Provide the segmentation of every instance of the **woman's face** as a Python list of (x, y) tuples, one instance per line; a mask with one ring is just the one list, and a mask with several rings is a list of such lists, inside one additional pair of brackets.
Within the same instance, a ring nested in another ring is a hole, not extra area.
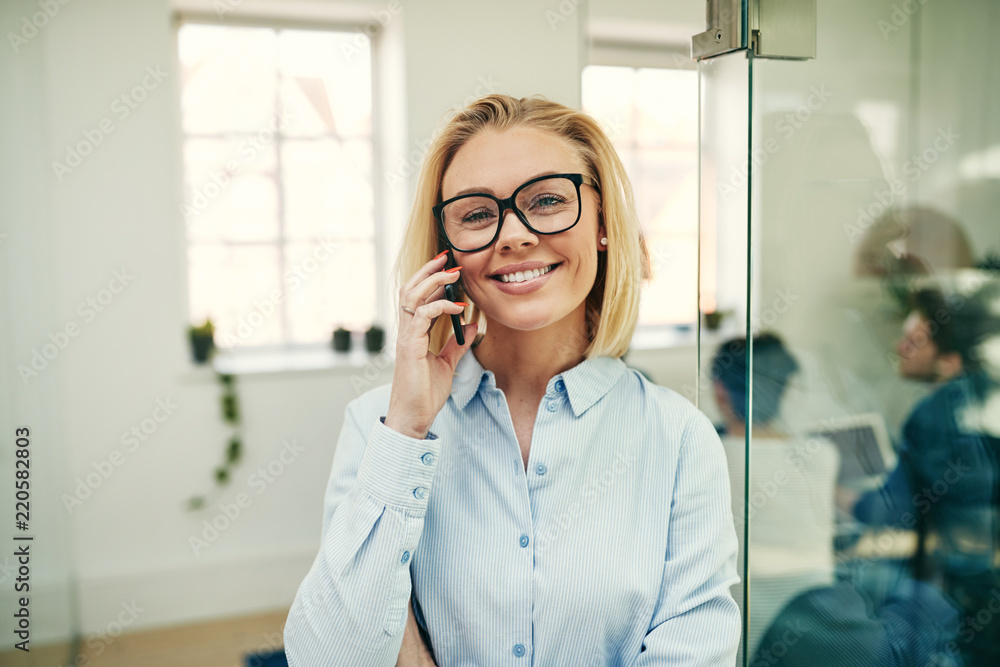
[[(455, 252), (466, 294), (480, 308), (491, 323), (518, 330), (535, 330), (566, 319), (568, 315), (585, 311), (585, 300), (594, 285), (597, 271), (597, 252), (605, 248), (598, 243), (604, 232), (598, 221), (598, 195), (591, 186), (581, 185), (582, 212), (579, 222), (566, 232), (550, 235), (536, 235), (526, 227), (509, 208), (504, 214), (500, 234), (494, 245), (474, 253)], [(519, 127), (503, 131), (484, 131), (471, 138), (455, 155), (442, 180), (442, 201), (468, 191), (485, 192), (504, 200), (528, 180), (548, 173), (586, 173), (584, 165), (567, 141), (554, 134), (533, 128)], [(511, 266), (530, 262), (544, 267), (557, 265), (542, 276), (520, 283), (504, 283), (500, 275), (511, 273)], [(571, 318), (566, 322), (576, 325), (583, 319)]]

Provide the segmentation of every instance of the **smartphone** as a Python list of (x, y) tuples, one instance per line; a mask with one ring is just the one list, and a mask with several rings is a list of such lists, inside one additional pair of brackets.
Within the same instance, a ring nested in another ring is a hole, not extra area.
[[(465, 341), (460, 316), (459, 314), (451, 314), (451, 319), (455, 335), (456, 341), (459, 345), (464, 345)], [(459, 300), (456, 294), (455, 286), (452, 282), (444, 286), (446, 298), (451, 302), (455, 302)], [(454, 259), (451, 249), (449, 249), (446, 258), (445, 270), (458, 266)]]

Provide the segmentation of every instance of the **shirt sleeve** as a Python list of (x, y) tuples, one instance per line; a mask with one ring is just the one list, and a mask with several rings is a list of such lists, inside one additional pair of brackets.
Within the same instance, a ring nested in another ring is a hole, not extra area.
[[(902, 524), (908, 513), (912, 519), (914, 507), (909, 479), (904, 466), (909, 454), (907, 449), (900, 451), (899, 463), (888, 476), (881, 488), (868, 490), (860, 495), (853, 509), (853, 513), (856, 519), (865, 524), (874, 526), (879, 525)], [(908, 521), (907, 528), (913, 528), (913, 521)]]
[(919, 442), (914, 439), (921, 434), (934, 433), (936, 429), (935, 423), (925, 423), (921, 416), (928, 411), (929, 401), (925, 398), (914, 410), (903, 426), (902, 441), (898, 454), (897, 465), (888, 475), (880, 487), (866, 491), (860, 495), (853, 509), (854, 516), (858, 521), (871, 526), (899, 524), (906, 528), (913, 528), (915, 523), (913, 488), (919, 488), (920, 484), (915, 477), (916, 469), (913, 465), (915, 452), (914, 448)]
[(410, 560), (422, 533), (427, 504), (440, 451), (440, 440), (431, 432), (424, 441), (406, 436), (384, 425), (384, 418), (365, 417), (362, 399), (356, 399), (348, 405), (325, 496), (320, 549), (293, 602), (284, 630), (285, 651), (290, 665), (306, 667), (323, 664), (364, 665), (373, 667), (394, 665), (400, 649), (411, 591)]
[(731, 667), (735, 664), (741, 632), (741, 613), (730, 592), (731, 585), (739, 582), (736, 567), (738, 544), (732, 516), (728, 471), (722, 444), (708, 417), (697, 411), (687, 425), (682, 439), (671, 507), (664, 567), (660, 593), (650, 626), (634, 667), (697, 666)]

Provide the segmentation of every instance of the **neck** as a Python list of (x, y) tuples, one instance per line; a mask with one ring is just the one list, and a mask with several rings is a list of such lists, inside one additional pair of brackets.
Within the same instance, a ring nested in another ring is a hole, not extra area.
[(494, 373), (498, 387), (507, 395), (543, 395), (549, 380), (556, 375), (577, 365), (584, 360), (584, 352), (588, 344), (586, 336), (585, 310), (581, 307), (560, 321), (540, 329), (527, 331), (509, 328), (495, 321), (488, 321), (486, 334), (475, 350), (476, 357), (484, 368)]

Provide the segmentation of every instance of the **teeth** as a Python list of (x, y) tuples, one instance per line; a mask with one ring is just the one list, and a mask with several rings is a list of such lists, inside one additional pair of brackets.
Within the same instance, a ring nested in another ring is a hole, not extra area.
[(522, 282), (536, 278), (550, 271), (552, 267), (551, 266), (541, 269), (535, 269), (533, 270), (502, 275), (500, 279), (504, 282)]

